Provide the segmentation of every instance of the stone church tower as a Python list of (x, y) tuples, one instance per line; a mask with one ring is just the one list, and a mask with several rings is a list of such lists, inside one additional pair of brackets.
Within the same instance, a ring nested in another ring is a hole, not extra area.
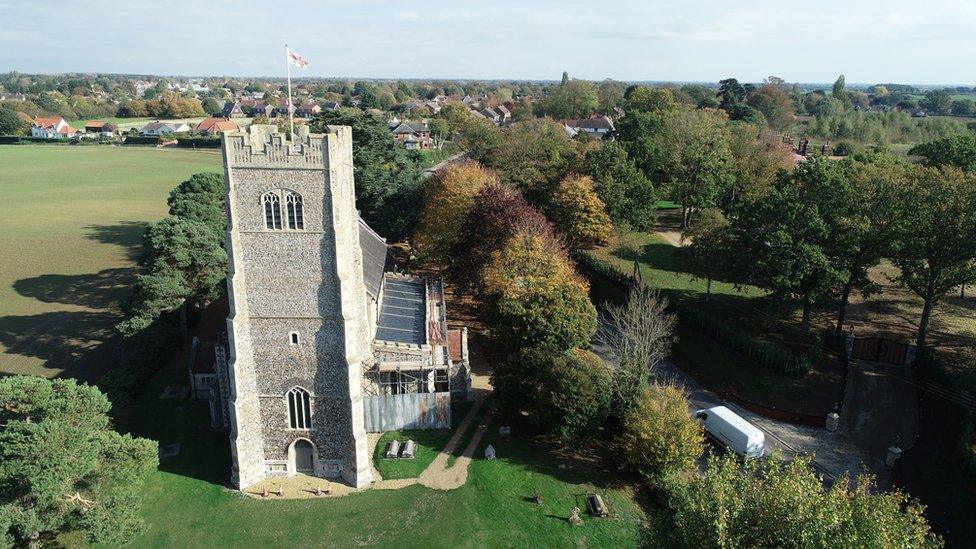
[(268, 477), (285, 476), (299, 472), (322, 477), (341, 477), (355, 487), (367, 486), (372, 480), (364, 423), (362, 387), (363, 370), (372, 364), (371, 341), (353, 177), (351, 128), (331, 126), (325, 135), (311, 134), (301, 126), (293, 144), (273, 126), (253, 125), (248, 131), (223, 133), (223, 151), (227, 182), (230, 315), (228, 319), (229, 367), (229, 408), (234, 484), (241, 489)]

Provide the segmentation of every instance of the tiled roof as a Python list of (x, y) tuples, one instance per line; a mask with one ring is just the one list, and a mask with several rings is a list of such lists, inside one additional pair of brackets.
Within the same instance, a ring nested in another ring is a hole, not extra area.
[(39, 127), (48, 128), (46, 127), (56, 126), (62, 121), (62, 117), (45, 117), (35, 116), (34, 121), (34, 125)]
[(360, 233), (360, 246), (362, 253), (364, 283), (369, 294), (374, 298), (378, 298), (384, 274), (387, 270), (392, 269), (392, 259), (385, 240), (374, 231), (360, 217), (359, 221)]

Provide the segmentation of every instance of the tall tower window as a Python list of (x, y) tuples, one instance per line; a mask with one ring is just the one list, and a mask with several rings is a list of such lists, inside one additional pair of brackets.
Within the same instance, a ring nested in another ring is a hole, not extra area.
[(287, 223), (288, 229), (301, 230), (304, 228), (303, 223), (303, 213), (302, 196), (294, 192), (289, 192), (286, 197)]
[(278, 195), (272, 191), (262, 196), (264, 209), (266, 226), (267, 229), (278, 230), (282, 229), (280, 202)]
[(288, 391), (287, 396), (289, 420), (289, 428), (294, 429), (307, 429), (311, 428), (310, 404), (310, 397), (308, 391), (300, 387), (296, 387)]

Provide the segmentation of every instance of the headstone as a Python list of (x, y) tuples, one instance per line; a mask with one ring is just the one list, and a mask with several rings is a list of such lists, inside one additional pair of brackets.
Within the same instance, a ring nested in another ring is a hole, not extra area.
[(500, 426), (499, 429), (499, 434), (504, 435), (510, 435), (511, 431), (511, 427), (509, 426)]
[(180, 453), (181, 446), (180, 443), (171, 443), (173, 444), (160, 445), (158, 450), (159, 458), (162, 459), (178, 456)]
[(827, 415), (826, 423), (825, 426), (827, 430), (833, 432), (837, 430), (839, 426), (839, 414), (835, 412), (832, 412)]
[(890, 468), (894, 466), (898, 459), (900, 459), (902, 453), (902, 449), (896, 445), (889, 447), (886, 459), (886, 465)]
[(385, 454), (385, 458), (396, 458), (399, 456), (400, 444), (398, 440), (393, 440), (388, 442), (386, 447)]
[(493, 446), (489, 444), (486, 448), (485, 451), (485, 459), (487, 460), (491, 460), (495, 459), (496, 455), (495, 450)]
[(578, 507), (574, 507), (568, 520), (573, 525), (578, 526), (584, 524), (580, 516), (580, 510)]
[(415, 454), (415, 450), (416, 444), (413, 440), (407, 440), (404, 444), (400, 456), (402, 458), (414, 458)]

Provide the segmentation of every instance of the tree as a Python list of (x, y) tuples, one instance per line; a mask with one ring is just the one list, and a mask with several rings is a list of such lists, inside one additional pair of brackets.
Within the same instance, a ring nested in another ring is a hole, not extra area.
[(895, 263), (901, 271), (899, 281), (924, 301), (915, 344), (920, 348), (925, 347), (930, 318), (934, 307), (953, 288), (976, 281), (976, 267), (973, 260), (976, 256), (976, 180), (954, 167), (918, 167), (911, 171), (894, 210), (895, 236)]
[(322, 132), (327, 125), (345, 125), (352, 126), (354, 175), (356, 183), (356, 205), (365, 221), (372, 227), (389, 238), (402, 238), (412, 233), (419, 208), (421, 169), (404, 148), (395, 142), (384, 119), (353, 109), (340, 109), (335, 111), (327, 111), (317, 115), (312, 124), (313, 130)]
[(611, 114), (614, 108), (622, 105), (625, 88), (622, 83), (611, 79), (607, 79), (599, 84), (597, 92), (598, 100), (598, 111), (605, 114)]
[(657, 170), (667, 184), (671, 198), (682, 205), (682, 228), (691, 227), (691, 215), (695, 210), (714, 205), (720, 190), (731, 181), (731, 163), (730, 136), (726, 120), (714, 111), (697, 109), (676, 111), (665, 118), (661, 133), (656, 138), (658, 150), (660, 154)]
[(592, 82), (574, 79), (549, 89), (549, 95), (540, 104), (540, 113), (558, 119), (579, 118), (586, 117), (597, 110), (599, 106), (597, 88)]
[(30, 124), (24, 120), (20, 113), (4, 106), (0, 108), (0, 135), (23, 135), (30, 128)]
[(474, 196), (472, 205), (460, 226), (456, 243), (450, 254), (452, 261), (449, 268), (449, 278), (462, 289), (473, 289), (484, 298), (485, 291), (480, 285), (481, 275), (487, 264), (491, 261), (492, 255), (517, 233), (520, 227), (533, 227), (533, 233), (549, 233), (548, 240), (555, 240), (555, 234), (551, 224), (543, 215), (529, 205), (518, 191), (498, 184), (487, 184)]
[(498, 149), (503, 139), (503, 135), (500, 129), (492, 123), (485, 119), (478, 119), (468, 114), (466, 119), (458, 128), (456, 141), (459, 147), (468, 154), (469, 158), (487, 165), (492, 161), (492, 156)]
[(788, 94), (778, 86), (768, 84), (763, 86), (754, 94), (748, 100), (749, 105), (761, 112), (770, 127), (779, 131), (788, 131), (794, 123), (794, 109), (792, 101)]
[(598, 331), (598, 339), (605, 347), (611, 356), (613, 389), (613, 417), (622, 418), (637, 405), (637, 400), (647, 391), (649, 378), (659, 363), (669, 355), (674, 334), (675, 316), (667, 311), (668, 302), (655, 291), (643, 285), (638, 285), (631, 289), (624, 304), (606, 306)]
[(41, 535), (54, 534), (70, 529), (84, 532), (89, 542), (120, 545), (130, 541), (143, 527), (139, 511), (142, 488), (148, 476), (158, 465), (156, 442), (112, 431), (108, 414), (109, 400), (93, 386), (81, 385), (70, 379), (50, 380), (32, 376), (10, 376), (0, 380), (0, 484), (3, 488), (0, 498), (0, 545), (36, 545)]
[(730, 231), (736, 260), (732, 267), (738, 278), (769, 290), (775, 295), (796, 298), (802, 305), (801, 329), (808, 330), (813, 306), (827, 302), (846, 274), (832, 261), (829, 252), (830, 225), (824, 216), (829, 207), (820, 204), (833, 204), (830, 187), (825, 185), (811, 186), (806, 183), (828, 180), (824, 175), (830, 168), (829, 160), (823, 159), (812, 162), (801, 163), (792, 174), (785, 174), (769, 193), (755, 200), (740, 205), (730, 227)]
[(624, 415), (617, 443), (623, 456), (631, 466), (653, 485), (662, 485), (665, 480), (676, 474), (686, 473), (694, 470), (696, 461), (704, 452), (704, 430), (698, 421), (689, 414), (689, 403), (682, 389), (675, 385), (656, 384), (642, 393), (635, 406)]
[(582, 153), (579, 143), (568, 137), (561, 124), (549, 119), (534, 119), (514, 124), (503, 132), (498, 147), (489, 154), (488, 166), (495, 169), (502, 181), (521, 191), (530, 204), (545, 210), (550, 206), (554, 190), (561, 180), (569, 173), (577, 171), (582, 162)]
[(563, 71), (561, 78), (560, 85), (565, 85), (570, 82), (569, 76), (567, 71)]
[(148, 227), (144, 236), (146, 255), (142, 262), (146, 272), (138, 276), (133, 296), (128, 306), (127, 319), (118, 326), (124, 335), (131, 335), (144, 329), (163, 314), (179, 310), (185, 339), (186, 335), (186, 306), (201, 307), (219, 297), (227, 271), (227, 256), (219, 238), (210, 227), (201, 222), (174, 217), (169, 217)]
[(557, 188), (553, 200), (554, 205), (552, 215), (555, 223), (566, 235), (570, 246), (575, 249), (586, 249), (606, 242), (611, 235), (613, 227), (604, 205), (594, 190), (593, 180), (587, 176), (578, 176), (570, 175), (561, 182)]
[(940, 89), (941, 90), (931, 90), (927, 92), (921, 102), (921, 106), (934, 114), (951, 114), (952, 98), (948, 91)]
[(638, 111), (648, 113), (673, 111), (677, 109), (677, 104), (672, 90), (665, 88), (653, 88), (642, 86), (635, 86), (626, 97), (626, 110), (629, 112)]
[[(475, 162), (466, 162), (443, 169), (425, 182), (423, 191), (424, 197), (423, 210), (419, 218), (414, 238), (415, 247), (422, 258), (435, 264), (444, 264), (450, 261), (450, 252), (458, 243), (461, 226), (474, 203), (474, 197), (485, 185), (500, 184), (496, 175)], [(467, 242), (468, 246), (477, 246), (481, 243)]]
[(719, 90), (716, 96), (720, 98), (720, 106), (723, 108), (728, 108), (741, 102), (746, 96), (746, 89), (734, 78), (719, 80)]
[(924, 164), (931, 166), (953, 166), (969, 173), (976, 173), (976, 136), (971, 135), (955, 135), (916, 145), (909, 150), (909, 154), (921, 157)]
[(604, 141), (600, 147), (587, 151), (585, 159), (586, 172), (592, 177), (595, 190), (600, 199), (604, 202), (608, 214), (614, 223), (626, 222), (636, 230), (649, 230), (656, 218), (656, 193), (652, 184), (629, 157), (625, 148), (618, 141)]
[(669, 500), (675, 521), (670, 531), (678, 547), (712, 548), (757, 547), (846, 547), (855, 548), (902, 547), (934, 548), (942, 546), (942, 540), (931, 532), (924, 516), (924, 508), (898, 491), (873, 491), (873, 477), (859, 476), (854, 488), (847, 478), (838, 479), (829, 490), (824, 490), (822, 480), (809, 468), (808, 459), (799, 457), (787, 462), (775, 457), (763, 461), (751, 460), (740, 466), (733, 455), (720, 458), (711, 455), (704, 474), (673, 486)]
[(845, 77), (842, 73), (836, 80), (832, 88), (832, 95), (840, 99), (844, 97), (846, 93), (846, 84)]
[(564, 350), (587, 347), (596, 330), (596, 312), (588, 296), (589, 286), (569, 262), (564, 249), (542, 235), (522, 230), (495, 252), (482, 274), (482, 282), (490, 301), (489, 321), (499, 341), (515, 349), (541, 345), (545, 345)]
[(766, 193), (775, 182), (782, 171), (792, 170), (794, 163), (794, 152), (788, 145), (761, 139), (761, 126), (738, 121), (730, 124), (730, 150), (732, 158), (731, 169), (733, 183), (725, 189), (725, 195), (718, 203), (727, 211), (731, 211), (741, 196), (756, 197)]
[(729, 223), (721, 211), (716, 208), (709, 208), (702, 211), (700, 218), (694, 227), (686, 231), (683, 235), (692, 241), (691, 245), (683, 249), (689, 260), (689, 266), (696, 275), (706, 279), (706, 289), (705, 302), (710, 301), (712, 284), (713, 280), (729, 272), (730, 255), (733, 251), (728, 232)]
[(208, 97), (203, 100), (201, 105), (203, 109), (207, 114), (214, 115), (218, 115), (222, 113), (222, 110), (218, 102), (212, 97)]
[(206, 172), (195, 174), (172, 190), (168, 199), (169, 214), (187, 220), (201, 222), (211, 229), (222, 244), (227, 230), (225, 207), (225, 180), (223, 174)]
[(599, 429), (607, 419), (610, 401), (610, 378), (605, 363), (591, 352), (579, 349), (564, 350), (543, 346), (522, 349), (509, 360), (496, 366), (492, 374), (492, 383), (501, 407), (512, 412), (527, 411), (532, 422), (557, 436), (565, 443), (583, 440)]

